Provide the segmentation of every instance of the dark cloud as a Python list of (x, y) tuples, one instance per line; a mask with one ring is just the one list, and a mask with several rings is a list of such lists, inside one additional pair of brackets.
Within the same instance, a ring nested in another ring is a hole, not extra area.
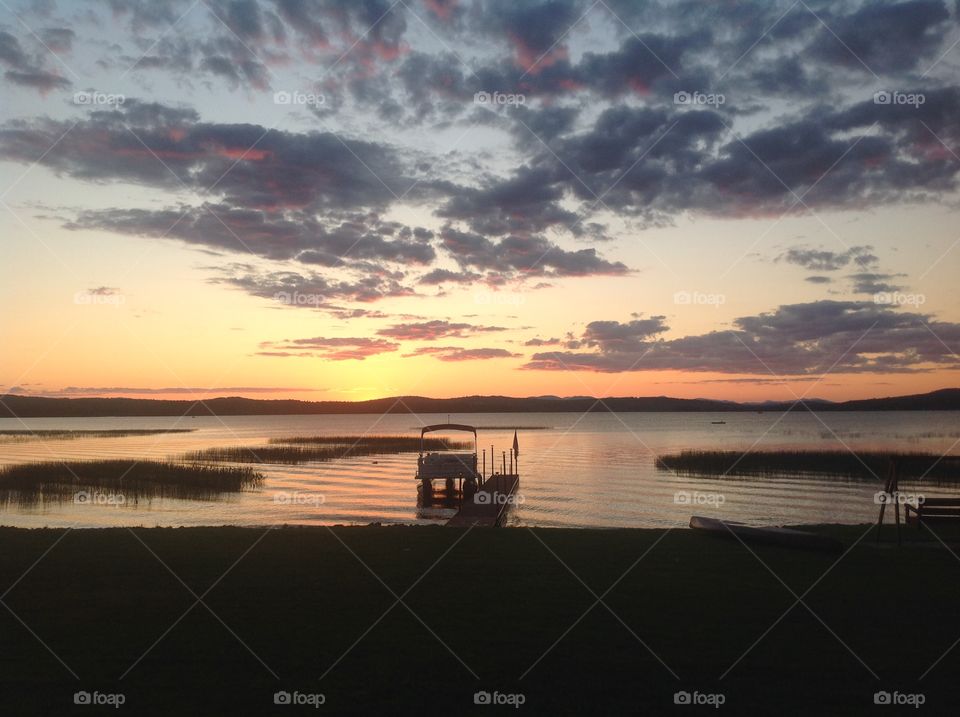
[(670, 339), (654, 338), (667, 329), (660, 317), (623, 324), (615, 321), (591, 322), (580, 341), (571, 342), (576, 350), (536, 353), (524, 368), (534, 370), (580, 370), (606, 372), (673, 370), (787, 376), (826, 373), (875, 373), (914, 372), (946, 368), (960, 368), (960, 360), (951, 346), (960, 346), (960, 324), (940, 321), (929, 315), (901, 310), (893, 306), (864, 302), (821, 301), (781, 306), (774, 312), (736, 318), (732, 329)]
[(58, 89), (65, 89), (70, 87), (72, 83), (64, 77), (54, 73), (40, 70), (27, 72), (15, 71), (11, 70), (4, 74), (5, 78), (14, 84), (38, 90), (42, 93), (46, 93)]
[[(13, 84), (38, 90), (44, 94), (53, 90), (69, 88), (72, 83), (66, 78), (55, 72), (45, 69), (43, 63), (38, 57), (30, 55), (23, 47), (17, 37), (6, 31), (0, 31), (0, 63), (8, 68), (4, 75), (7, 80)], [(61, 40), (72, 36), (72, 32), (68, 30), (56, 30)], [(62, 33), (71, 33), (69, 36)], [(51, 39), (55, 41), (56, 35)]]
[(546, 168), (521, 167), (511, 178), (488, 182), (484, 187), (474, 188), (466, 187), (457, 192), (438, 212), (441, 217), (465, 221), (477, 232), (499, 235), (515, 232), (538, 232), (556, 224), (573, 225), (578, 218), (575, 214), (562, 208), (559, 203), (563, 196), (563, 179), (557, 171)]
[(345, 209), (388, 205), (397, 192), (406, 191), (415, 181), (404, 174), (403, 164), (394, 149), (371, 142), (347, 139), (325, 132), (291, 133), (249, 124), (211, 124), (197, 121), (194, 111), (129, 100), (120, 109), (92, 111), (58, 143), (56, 142), (73, 124), (46, 119), (6, 124), (0, 131), (0, 157), (25, 162), (38, 162), (60, 173), (86, 180), (131, 182), (167, 188), (216, 193), (229, 203), (248, 208), (279, 210), (286, 208)]
[(561, 342), (559, 338), (542, 339), (540, 338), (533, 338), (524, 342), (523, 346), (534, 347), (538, 347), (550, 345), (559, 345)]
[(900, 72), (917, 68), (919, 63), (933, 60), (949, 28), (949, 14), (942, 0), (909, 0), (905, 2), (881, 2), (867, 3), (855, 11), (848, 14), (833, 13), (825, 19), (830, 31), (821, 33), (804, 53), (830, 63), (850, 68), (859, 72), (868, 70), (879, 73)]
[(479, 274), (467, 271), (453, 271), (446, 269), (439, 268), (433, 270), (422, 276), (419, 280), (421, 284), (430, 285), (437, 285), (447, 283), (467, 284), (473, 283), (483, 277)]
[(164, 28), (174, 24), (177, 20), (189, 6), (189, 0), (106, 0), (107, 4), (115, 17), (125, 19), (134, 30), (157, 27)]
[(873, 247), (868, 245), (854, 246), (841, 252), (803, 247), (792, 247), (780, 255), (777, 260), (797, 265), (812, 271), (837, 271), (852, 264), (864, 268), (875, 266), (879, 259), (873, 252)]
[(506, 358), (519, 358), (521, 354), (513, 353), (505, 349), (497, 348), (474, 348), (470, 349), (452, 346), (446, 346), (438, 347), (431, 346), (419, 348), (408, 354), (404, 354), (405, 358), (426, 355), (430, 355), (442, 361), (452, 362)]
[(874, 294), (899, 291), (902, 287), (891, 282), (904, 277), (907, 275), (900, 273), (894, 274), (867, 272), (860, 272), (850, 275), (850, 278), (853, 282), (853, 293)]
[(563, 39), (579, 17), (581, 3), (574, 0), (549, 0), (545, 2), (519, 3), (508, 0), (486, 0), (475, 5), (473, 19), (473, 27), (495, 41), (499, 41), (509, 47), (516, 68), (531, 74), (536, 74), (567, 58), (567, 49)]
[(426, 341), (432, 341), (444, 338), (462, 338), (467, 335), (494, 332), (500, 332), (508, 330), (504, 327), (494, 326), (479, 326), (466, 323), (459, 323), (442, 320), (431, 320), (426, 322), (397, 324), (377, 331), (377, 335), (399, 340)]
[(29, 61), (27, 55), (23, 50), (18, 39), (13, 35), (4, 31), (0, 31), (0, 61), (10, 67), (21, 68), (27, 65)]
[(375, 272), (341, 280), (314, 272), (262, 271), (248, 265), (234, 265), (219, 269), (219, 275), (211, 280), (216, 283), (240, 289), (254, 296), (272, 300), (281, 306), (328, 311), (349, 319), (351, 311), (335, 303), (344, 301), (363, 303), (373, 302), (389, 297), (410, 296), (413, 292), (404, 286), (397, 277)]
[(73, 43), (76, 37), (76, 33), (71, 28), (58, 28), (53, 27), (44, 29), (39, 33), (44, 44), (51, 50), (58, 53), (62, 52), (67, 53), (71, 51), (73, 47)]
[(400, 344), (381, 339), (358, 337), (342, 337), (336, 338), (314, 337), (301, 339), (261, 343), (259, 355), (274, 356), (315, 357), (333, 361), (354, 360), (363, 360), (368, 357), (396, 351)]
[(326, 227), (316, 218), (300, 213), (280, 215), (262, 210), (245, 210), (222, 204), (205, 204), (198, 207), (179, 207), (160, 210), (118, 209), (85, 211), (64, 226), (72, 230), (97, 230), (182, 241), (188, 244), (238, 253), (251, 253), (270, 260), (295, 260), (307, 266), (316, 265), (332, 268), (356, 268), (378, 273), (384, 272), (381, 262), (398, 262), (407, 265), (428, 265), (435, 257), (433, 246), (415, 240), (398, 238), (390, 239), (377, 232), (378, 222), (374, 217), (342, 222), (338, 225)]
[(504, 275), (520, 277), (545, 276), (623, 275), (629, 271), (623, 263), (606, 261), (592, 248), (573, 251), (565, 250), (541, 237), (528, 237), (510, 236), (495, 242), (479, 234), (459, 231), (448, 227), (441, 234), (442, 245), (462, 267), (496, 271)]

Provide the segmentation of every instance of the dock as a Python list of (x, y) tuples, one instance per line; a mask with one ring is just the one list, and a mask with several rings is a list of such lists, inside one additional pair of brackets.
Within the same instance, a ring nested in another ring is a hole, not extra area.
[(458, 512), (446, 523), (447, 527), (467, 528), (472, 527), (496, 527), (501, 525), (508, 508), (514, 502), (519, 482), (519, 474), (495, 474), (488, 477), (479, 487), (474, 495), (470, 499), (465, 498)]

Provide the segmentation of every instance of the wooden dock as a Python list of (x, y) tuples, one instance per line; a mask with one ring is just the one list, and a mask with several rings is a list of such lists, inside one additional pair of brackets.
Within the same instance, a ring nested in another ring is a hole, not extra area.
[(469, 500), (465, 499), (458, 513), (445, 524), (449, 527), (495, 527), (501, 525), (507, 509), (511, 505), (519, 484), (519, 474), (496, 474), (487, 478), (478, 489), (476, 494)]

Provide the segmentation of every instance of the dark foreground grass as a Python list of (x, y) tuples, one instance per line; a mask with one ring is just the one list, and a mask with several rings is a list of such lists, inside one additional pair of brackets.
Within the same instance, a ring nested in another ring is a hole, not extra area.
[(960, 482), (960, 456), (944, 456), (926, 453), (853, 452), (846, 450), (826, 451), (715, 451), (686, 450), (676, 454), (658, 456), (656, 462), (658, 469), (673, 471), (682, 475), (725, 476), (761, 476), (765, 477), (819, 475), (827, 475), (858, 479), (884, 479), (888, 474), (891, 459), (896, 462), (899, 477), (904, 479), (921, 478), (943, 482)]
[[(270, 439), (268, 446), (241, 446), (217, 447), (189, 453), (183, 458), (194, 461), (295, 464), (306, 462), (319, 462), (360, 456), (421, 451), (420, 437), (400, 436), (322, 436), (295, 436)], [(423, 447), (426, 451), (473, 449), (473, 443), (439, 438), (424, 439)]]
[(126, 460), (43, 462), (11, 465), (0, 467), (0, 504), (14, 502), (25, 506), (44, 500), (97, 500), (97, 496), (108, 492), (114, 502), (124, 502), (155, 497), (183, 498), (201, 500), (216, 498), (223, 493), (238, 491), (259, 486), (263, 476), (249, 468), (208, 466), (165, 462)]
[[(823, 529), (852, 547), (843, 558), (771, 547), (753, 548), (684, 530), (564, 530), (407, 528), (158, 529), (69, 531), (0, 529), (0, 587), (6, 609), (0, 611), (0, 687), (5, 713), (20, 715), (103, 714), (171, 715), (422, 714), (648, 715), (673, 714), (801, 715), (954, 714), (959, 694), (960, 648), (948, 651), (960, 634), (960, 561), (930, 535), (898, 549), (888, 542), (878, 547), (861, 526)], [(923, 710), (876, 710), (873, 695), (879, 691), (924, 694)], [(73, 694), (80, 691), (124, 694), (121, 710), (73, 709)], [(722, 710), (673, 705), (677, 691), (724, 695)], [(274, 705), (274, 693), (324, 694), (321, 710)], [(523, 694), (523, 708), (476, 706), (477, 691)], [(958, 536), (942, 535), (951, 546)]]
[(14, 441), (18, 442), (36, 440), (70, 440), (82, 438), (102, 438), (157, 435), (168, 433), (172, 434), (192, 432), (197, 429), (82, 429), (75, 430), (57, 429), (37, 430), (20, 429), (16, 430), (0, 430), (0, 441)]

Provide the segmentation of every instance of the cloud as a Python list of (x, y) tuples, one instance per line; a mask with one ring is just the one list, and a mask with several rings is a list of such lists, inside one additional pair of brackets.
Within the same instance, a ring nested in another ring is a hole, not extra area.
[(472, 334), (507, 331), (506, 327), (492, 326), (479, 326), (466, 323), (454, 323), (444, 320), (431, 320), (426, 322), (397, 324), (378, 330), (377, 335), (399, 340), (426, 341), (433, 341), (443, 338), (460, 338)]
[(400, 345), (387, 340), (361, 337), (342, 337), (338, 338), (314, 337), (310, 338), (261, 343), (258, 355), (269, 356), (315, 357), (332, 361), (363, 360), (368, 357), (396, 351)]
[[(53, 90), (70, 88), (71, 84), (69, 80), (56, 73), (45, 69), (41, 60), (36, 56), (32, 56), (25, 51), (17, 37), (8, 32), (0, 30), (0, 63), (8, 68), (4, 75), (9, 82), (21, 86), (36, 89), (45, 94)], [(55, 44), (72, 41), (72, 31), (56, 29), (46, 31), (47, 38)]]
[(452, 271), (447, 269), (440, 268), (432, 270), (418, 279), (421, 284), (432, 285), (437, 285), (445, 283), (452, 283), (465, 284), (472, 283), (482, 278), (482, 275), (468, 271)]
[(960, 346), (960, 324), (940, 321), (931, 316), (873, 303), (825, 301), (780, 306), (773, 312), (736, 318), (731, 329), (667, 339), (655, 338), (668, 329), (659, 317), (625, 323), (613, 321), (591, 322), (580, 340), (571, 342), (572, 350), (538, 353), (523, 367), (529, 370), (620, 372), (659, 370), (788, 376), (834, 373), (903, 373), (960, 367), (960, 360), (951, 346)]
[(212, 277), (211, 281), (240, 289), (254, 296), (272, 300), (279, 306), (325, 310), (342, 315), (345, 309), (334, 302), (342, 301), (369, 303), (389, 297), (410, 296), (413, 292), (405, 287), (397, 277), (384, 272), (370, 272), (352, 279), (338, 280), (315, 272), (261, 271), (249, 265), (233, 264), (217, 269), (219, 276)]
[(852, 247), (842, 252), (837, 252), (820, 249), (811, 249), (803, 247), (792, 247), (775, 259), (800, 266), (811, 271), (837, 271), (853, 263), (865, 269), (874, 266), (878, 263), (878, 257), (873, 253), (873, 247), (868, 245)]
[(439, 360), (447, 362), (453, 362), (507, 358), (517, 358), (522, 355), (500, 348), (464, 348), (452, 346), (433, 347), (433, 346), (417, 348), (412, 352), (403, 356), (408, 357), (428, 355), (433, 356)]
[(51, 27), (43, 29), (39, 34), (43, 42), (50, 50), (60, 53), (68, 53), (72, 50), (74, 41), (76, 37), (76, 33), (71, 28), (61, 28)]
[[(25, 389), (18, 387), (17, 393), (28, 395), (49, 397), (106, 396), (174, 395), (219, 395), (293, 393), (326, 391), (328, 389), (308, 387), (220, 386), (210, 387), (170, 387), (150, 388), (138, 387), (69, 386), (57, 389)], [(12, 388), (9, 392), (15, 392)]]
[(622, 262), (611, 262), (602, 258), (595, 249), (566, 250), (542, 237), (525, 237), (512, 235), (498, 241), (493, 241), (480, 234), (460, 231), (447, 226), (441, 233), (442, 246), (462, 267), (498, 272), (509, 277), (616, 275), (628, 274), (629, 270)]
[(533, 338), (524, 342), (523, 346), (534, 347), (540, 347), (550, 345), (559, 345), (561, 342), (559, 338), (551, 338), (547, 339)]
[(0, 157), (26, 163), (37, 162), (59, 173), (87, 181), (119, 181), (179, 191), (186, 190), (213, 197), (234, 208), (253, 208), (276, 213), (288, 209), (313, 211), (363, 209), (388, 206), (397, 193), (406, 191), (415, 180), (406, 175), (400, 158), (394, 149), (369, 141), (345, 139), (328, 132), (287, 132), (250, 124), (218, 124), (201, 122), (194, 110), (143, 102), (130, 98), (119, 109), (93, 110), (73, 128), (73, 123), (42, 118), (3, 125), (0, 129)]
[(859, 71), (866, 66), (878, 73), (900, 72), (915, 69), (922, 63), (928, 64), (937, 58), (937, 50), (949, 29), (949, 13), (942, 0), (909, 0), (905, 2), (882, 2), (866, 4), (850, 14), (831, 13), (825, 21), (831, 30), (822, 34), (807, 49), (805, 53), (831, 64), (847, 67)]
[(120, 289), (115, 287), (100, 286), (88, 290), (86, 293), (91, 295), (100, 296), (113, 296), (120, 295), (121, 293)]
[(893, 280), (907, 276), (901, 273), (895, 274), (861, 272), (853, 274), (849, 277), (853, 282), (853, 289), (854, 293), (874, 294), (886, 292), (894, 292), (898, 291), (902, 288), (900, 285), (892, 283)]

